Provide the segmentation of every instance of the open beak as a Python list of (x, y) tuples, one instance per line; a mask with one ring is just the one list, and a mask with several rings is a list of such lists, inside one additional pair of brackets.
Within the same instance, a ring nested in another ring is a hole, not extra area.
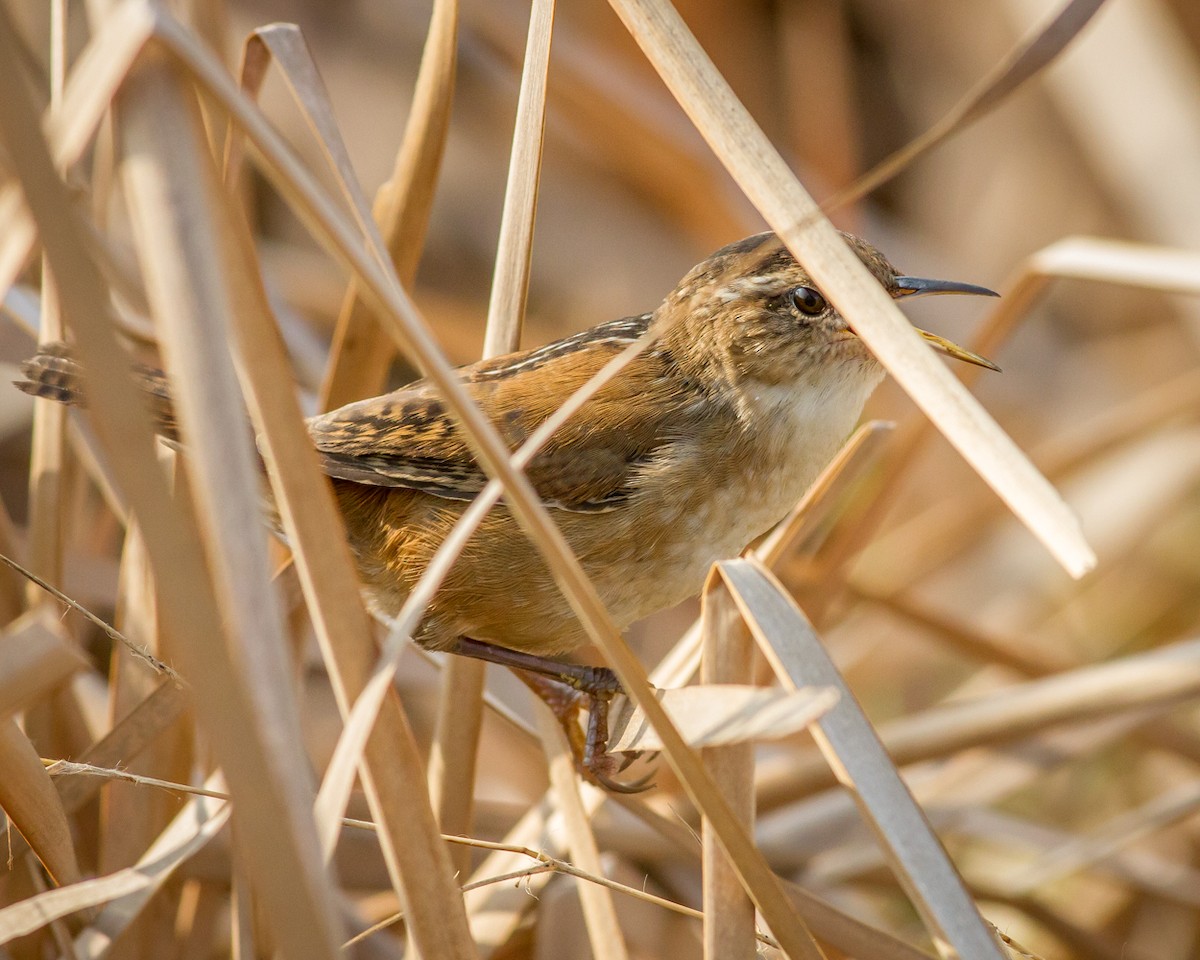
[[(982, 286), (954, 281), (936, 280), (904, 276), (899, 276), (895, 278), (895, 291), (894, 296), (898, 299), (929, 295), (952, 294), (986, 296), (997, 297), (998, 293)], [(918, 333), (937, 350), (953, 358), (999, 372), (1000, 368), (990, 361), (938, 335), (916, 328)]]

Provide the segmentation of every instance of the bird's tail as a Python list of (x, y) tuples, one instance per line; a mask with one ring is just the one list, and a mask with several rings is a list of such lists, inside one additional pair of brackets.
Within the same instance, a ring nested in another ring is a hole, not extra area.
[[(71, 348), (66, 343), (56, 342), (43, 345), (37, 354), (21, 364), (21, 373), (25, 379), (14, 381), (14, 386), (31, 396), (47, 398), (63, 404), (84, 407), (88, 406), (83, 366), (72, 356)], [(154, 417), (157, 431), (167, 439), (178, 440), (178, 433), (169, 383), (162, 370), (136, 362), (130, 370)]]
[(64, 343), (50, 343), (43, 346), (39, 353), (22, 363), (21, 370), (24, 380), (14, 381), (14, 385), (27, 394), (54, 400), (67, 405), (87, 406), (82, 381), (82, 367), (70, 356), (70, 348)]

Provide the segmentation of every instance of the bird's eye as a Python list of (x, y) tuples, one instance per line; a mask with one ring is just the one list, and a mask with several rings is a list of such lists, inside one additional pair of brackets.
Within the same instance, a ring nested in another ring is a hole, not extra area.
[(799, 286), (791, 291), (789, 295), (793, 305), (802, 314), (815, 317), (827, 310), (827, 304), (823, 296), (814, 288), (806, 286)]

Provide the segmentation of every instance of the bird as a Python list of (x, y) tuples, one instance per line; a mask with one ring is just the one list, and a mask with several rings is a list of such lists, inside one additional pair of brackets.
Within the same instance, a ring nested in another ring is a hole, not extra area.
[[(648, 345), (555, 434), (525, 470), (620, 629), (698, 593), (711, 564), (736, 555), (788, 513), (852, 430), (885, 370), (776, 235), (762, 232), (721, 248), (688, 271), (655, 310), (604, 323), (537, 348), (488, 359), (460, 368), (461, 381), (512, 450), (517, 448), (571, 395), (617, 354), (644, 338)], [(423, 380), (307, 419), (308, 431), (333, 489), (366, 598), (383, 617), (395, 616), (445, 536), (488, 480), (434, 384)], [(605, 754), (607, 704), (620, 688), (610, 670), (556, 660), (586, 642), (585, 633), (537, 550), (502, 502), (485, 517), (427, 610), (413, 640), (425, 648), (472, 656), (523, 670), (567, 725), (579, 693), (590, 712), (587, 739), (569, 724), (584, 775), (612, 790), (642, 789), (612, 779), (613, 763)], [(66, 346), (52, 345), (24, 364), (21, 391), (71, 404), (86, 404), (82, 372)], [(933, 294), (998, 295), (984, 286), (903, 275), (869, 242), (845, 233), (843, 239), (895, 300)], [(163, 435), (178, 440), (168, 380), (162, 372), (139, 364), (134, 369)], [(934, 348), (958, 360), (998, 370), (992, 362), (936, 335), (918, 331)]]

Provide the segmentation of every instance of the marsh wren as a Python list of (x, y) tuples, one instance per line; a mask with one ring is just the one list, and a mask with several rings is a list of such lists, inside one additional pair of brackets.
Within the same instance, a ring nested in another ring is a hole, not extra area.
[[(653, 312), (609, 322), (542, 347), (471, 364), (460, 371), (468, 390), (513, 449), (613, 356), (648, 333), (652, 343), (552, 438), (526, 471), (620, 628), (697, 593), (712, 562), (731, 557), (787, 514), (851, 430), (884, 370), (777, 238), (766, 232), (726, 246), (692, 269)], [(308, 420), (308, 428), (334, 489), (366, 594), (381, 613), (394, 616), (453, 524), (487, 481), (442, 400), (432, 385), (420, 381), (383, 396), (362, 400)], [(428, 648), (471, 655), (556, 676), (594, 696), (591, 715), (598, 717), (616, 687), (607, 672), (545, 660), (584, 644), (585, 634), (542, 559), (503, 503), (487, 516), (427, 611), (415, 641)], [(846, 234), (846, 241), (893, 298), (943, 293), (994, 295), (981, 286), (901, 276), (872, 245)], [(60, 350), (29, 361), (23, 391), (68, 402), (82, 401), (70, 359)], [(168, 392), (160, 374), (141, 370), (160, 419), (169, 419)], [(923, 330), (932, 346), (957, 359), (994, 368), (990, 362)], [(601, 782), (614, 786), (595, 762), (590, 763)]]

